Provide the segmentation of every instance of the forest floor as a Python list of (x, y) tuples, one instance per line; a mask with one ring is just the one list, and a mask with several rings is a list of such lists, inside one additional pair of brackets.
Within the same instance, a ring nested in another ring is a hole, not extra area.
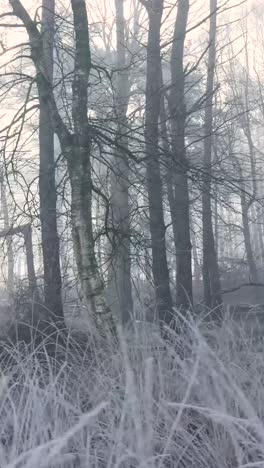
[[(18, 321), (30, 323), (32, 319), (32, 312), (19, 314), (15, 313), (14, 308), (9, 304), (7, 300), (0, 300), (0, 337), (7, 336), (11, 326)], [(87, 328), (87, 321), (86, 316), (87, 312), (85, 307), (81, 307), (78, 305), (71, 304), (67, 304), (64, 308), (64, 314), (67, 326), (70, 328), (74, 327), (75, 330), (85, 332)]]
[(254, 308), (246, 321), (227, 312), (223, 325), (219, 328), (207, 322), (194, 323), (179, 316), (182, 324), (181, 335), (169, 331), (169, 339), (165, 342), (160, 336), (156, 328), (143, 323), (136, 327), (129, 340), (124, 336), (120, 336), (119, 345), (111, 342), (88, 351), (70, 347), (62, 359), (49, 356), (45, 349), (29, 350), (14, 345), (6, 346), (0, 358), (2, 373), (0, 381), (0, 468), (91, 468), (95, 467), (106, 468), (251, 468), (264, 467), (264, 347), (260, 322), (261, 313)]

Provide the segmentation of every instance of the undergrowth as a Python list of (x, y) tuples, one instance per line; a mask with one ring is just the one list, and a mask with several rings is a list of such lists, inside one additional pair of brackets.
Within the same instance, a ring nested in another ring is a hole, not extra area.
[(204, 325), (198, 326), (191, 322), (183, 324), (181, 334), (170, 332), (168, 341), (162, 340), (156, 329), (141, 323), (128, 338), (123, 336), (119, 345), (86, 351), (71, 347), (71, 351), (60, 357), (51, 358), (43, 346), (41, 353), (12, 345), (6, 345), (2, 359), (2, 377), (0, 383), (0, 468), (59, 468), (84, 467), (131, 468), (136, 467), (215, 468), (236, 467), (243, 468), (264, 467), (264, 355), (261, 340), (257, 344), (254, 336), (242, 324), (235, 326), (230, 318), (225, 320), (221, 328)]

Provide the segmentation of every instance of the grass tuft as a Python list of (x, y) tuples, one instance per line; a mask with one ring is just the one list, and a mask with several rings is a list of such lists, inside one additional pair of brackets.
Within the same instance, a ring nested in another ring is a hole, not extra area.
[(78, 340), (66, 343), (66, 352), (55, 354), (51, 357), (45, 346), (39, 345), (38, 350), (5, 342), (2, 346), (2, 376), (0, 382), (0, 466), (11, 468), (60, 468), (81, 467), (131, 468), (135, 467), (150, 468), (172, 467), (189, 468), (243, 468), (264, 467), (264, 374), (262, 342), (241, 323), (237, 325), (229, 316), (220, 328), (185, 321), (182, 326), (181, 335), (168, 331), (169, 339), (166, 343), (154, 327), (144, 323), (137, 324), (129, 336), (120, 335), (120, 346), (113, 345), (110, 353), (108, 348), (93, 349), (79, 345)]

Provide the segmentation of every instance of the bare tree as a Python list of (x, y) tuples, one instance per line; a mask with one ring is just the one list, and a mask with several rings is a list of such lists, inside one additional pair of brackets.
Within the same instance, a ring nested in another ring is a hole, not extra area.
[(185, 96), (185, 74), (183, 62), (184, 56), (184, 44), (186, 32), (189, 8), (189, 0), (179, 0), (177, 13), (174, 31), (170, 65), (171, 73), (171, 84), (170, 93), (168, 98), (171, 128), (172, 138), (172, 160), (168, 171), (169, 199), (171, 215), (174, 226), (174, 230), (176, 258), (176, 267), (177, 295), (176, 304), (188, 308), (192, 302), (192, 261), (190, 232), (188, 178), (187, 180), (188, 163), (186, 155), (185, 140), (186, 113)]
[(248, 209), (249, 205), (248, 204), (246, 187), (244, 181), (243, 174), (241, 166), (237, 160), (237, 165), (239, 173), (240, 179), (240, 189), (241, 187), (240, 194), (241, 203), (242, 223), (243, 231), (245, 247), (248, 266), (250, 278), (250, 281), (256, 283), (258, 282), (258, 278), (257, 269), (254, 257), (252, 246), (250, 228), (249, 224)]
[[(12, 236), (7, 235), (6, 239), (7, 241), (7, 255), (8, 265), (7, 284), (7, 288), (9, 296), (11, 300), (14, 294), (14, 253), (13, 249)], [(4, 221), (4, 228), (7, 232), (10, 227), (9, 212), (6, 186), (4, 181), (4, 177), (3, 170), (1, 170), (0, 173), (1, 197), (1, 205)]]
[(48, 74), (42, 38), (37, 26), (19, 0), (9, 0), (14, 14), (22, 21), (27, 31), (30, 43), (32, 59), (36, 69), (36, 82), (40, 100), (45, 99), (48, 109), (53, 129), (59, 139), (62, 152), (67, 162), (71, 188), (71, 218), (76, 261), (84, 298), (87, 304), (90, 313), (100, 333), (106, 335), (114, 329), (114, 320), (111, 312), (105, 301), (103, 281), (100, 275), (95, 255), (92, 220), (92, 190), (91, 167), (91, 147), (93, 139), (93, 129), (88, 118), (88, 86), (91, 68), (91, 62), (88, 19), (85, 0), (71, 0), (75, 38), (74, 59), (74, 68), (72, 86), (72, 110), (73, 132), (71, 132), (59, 112), (52, 86)]
[[(242, 31), (244, 42), (245, 64), (242, 68), (238, 62), (230, 60), (229, 69), (226, 73), (227, 82), (231, 93), (233, 106), (237, 116), (235, 124), (233, 126), (233, 136), (229, 135), (230, 142), (235, 137), (235, 128), (238, 134), (236, 138), (240, 140), (238, 144), (241, 149), (240, 154), (233, 154), (232, 157), (234, 167), (239, 176), (238, 181), (240, 196), (242, 227), (246, 255), (250, 279), (254, 283), (258, 283), (258, 272), (254, 253), (251, 228), (250, 211), (256, 217), (255, 203), (258, 199), (259, 189), (259, 178), (257, 175), (257, 169), (256, 148), (252, 131), (252, 111), (253, 103), (250, 102), (250, 86), (252, 86), (250, 77), (248, 41), (247, 30), (243, 27)], [(254, 230), (256, 235), (255, 238), (261, 247), (263, 242), (262, 238), (261, 227), (257, 222)], [(231, 43), (230, 48), (234, 57), (234, 51)], [(245, 138), (245, 143), (242, 139)]]
[[(55, 170), (54, 143), (54, 135), (52, 123), (50, 117), (50, 110), (48, 101), (44, 94), (40, 94), (39, 105), (39, 159), (40, 163), (39, 174), (39, 186), (40, 212), (42, 243), (44, 274), (44, 294), (45, 304), (48, 310), (61, 321), (63, 317), (63, 310), (61, 296), (61, 276), (60, 267), (59, 238), (57, 228), (56, 193)], [(45, 62), (45, 72), (50, 86), (53, 87), (53, 50), (54, 44), (55, 0), (43, 0), (42, 5), (42, 35), (43, 59)]]
[(111, 233), (112, 255), (109, 277), (110, 283), (109, 288), (112, 302), (116, 310), (124, 325), (131, 319), (133, 307), (131, 281), (130, 227), (129, 198), (129, 164), (127, 151), (128, 145), (128, 140), (127, 136), (128, 128), (127, 113), (131, 86), (130, 69), (126, 53), (127, 47), (125, 35), (124, 0), (115, 0), (116, 16), (116, 81), (114, 84), (114, 111), (116, 115), (117, 125), (116, 135), (118, 146), (115, 151), (112, 167), (111, 196), (112, 220)]
[(159, 154), (159, 122), (161, 95), (161, 69), (160, 38), (161, 22), (163, 11), (163, 0), (153, 0), (141, 2), (146, 6), (149, 20), (147, 51), (146, 92), (145, 131), (146, 159), (147, 171), (146, 170), (149, 210), (152, 257), (152, 266), (158, 313), (160, 320), (171, 321), (172, 306), (172, 302), (166, 252), (166, 243), (165, 238), (166, 232), (164, 220), (162, 197), (162, 184), (160, 171)]
[(215, 245), (212, 216), (211, 197), (211, 184), (212, 162), (213, 122), (213, 106), (214, 84), (214, 77), (216, 57), (216, 34), (217, 12), (217, 0), (210, 0), (210, 21), (209, 44), (206, 93), (204, 123), (204, 145), (203, 174), (202, 210), (203, 218), (203, 268), (204, 296), (205, 304), (209, 307), (214, 307), (222, 304), (220, 277), (216, 252)]
[(7, 238), (12, 242), (13, 237), (17, 235), (22, 235), (24, 238), (25, 247), (26, 251), (26, 258), (28, 277), (30, 297), (38, 302), (40, 301), (39, 297), (37, 285), (37, 281), (35, 272), (34, 257), (33, 250), (32, 233), (32, 229), (31, 224), (25, 224), (20, 226), (14, 227), (10, 227), (10, 226), (6, 229), (0, 231), (0, 238)]

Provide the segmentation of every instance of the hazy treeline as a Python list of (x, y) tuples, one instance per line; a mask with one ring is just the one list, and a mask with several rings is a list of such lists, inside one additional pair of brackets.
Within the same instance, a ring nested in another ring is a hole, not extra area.
[[(209, 308), (221, 306), (225, 291), (245, 284), (263, 284), (264, 241), (263, 178), (264, 75), (264, 8), (262, 4), (221, 0), (200, 1), (178, 0), (175, 5), (163, 0), (68, 1), (43, 0), (28, 6), (28, 1), (10, 0), (1, 7), (1, 60), (0, 97), (2, 110), (1, 129), (1, 213), (4, 275), (10, 297), (14, 297), (26, 265), (30, 294), (44, 303), (57, 317), (62, 318), (65, 291), (77, 289), (96, 327), (105, 335), (112, 331), (117, 316), (124, 324), (151, 304), (152, 315), (169, 323), (176, 306), (184, 310), (201, 300)], [(21, 251), (27, 254), (21, 261)]]

